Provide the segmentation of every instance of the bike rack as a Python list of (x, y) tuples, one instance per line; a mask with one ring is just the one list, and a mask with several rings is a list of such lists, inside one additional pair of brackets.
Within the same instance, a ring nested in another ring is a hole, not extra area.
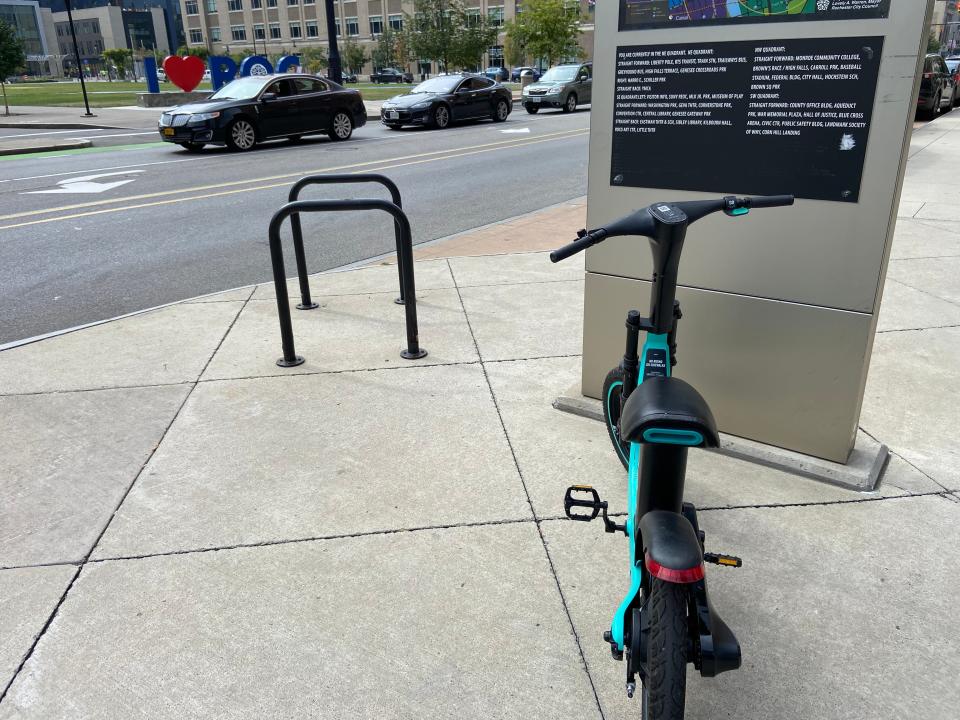
[[(398, 230), (398, 263), (400, 267), (401, 285), (404, 298), (407, 346), (400, 354), (404, 359), (418, 359), (426, 356), (427, 351), (419, 346), (411, 230), (408, 218), (398, 204), (380, 199), (353, 199), (349, 200), (315, 200), (290, 202), (279, 209), (273, 216), (269, 225), (269, 242), (277, 300), (283, 355), (276, 363), (282, 367), (292, 367), (304, 363), (304, 357), (296, 355), (294, 341), (280, 231), (282, 225), (287, 216), (297, 218), (300, 212), (331, 212), (381, 210), (393, 216)], [(301, 283), (305, 276), (301, 275)]]
[[(303, 177), (293, 185), (288, 195), (288, 202), (298, 201), (301, 190), (308, 185), (379, 183), (389, 190), (393, 203), (402, 210), (402, 199), (398, 188), (394, 182), (385, 176), (378, 174), (324, 174)], [(294, 214), (291, 220), (293, 239), (301, 296), (301, 303), (297, 305), (297, 309), (304, 310), (314, 309), (318, 307), (311, 299), (303, 242), (303, 237), (299, 214)], [(405, 296), (403, 276), (404, 272), (401, 256), (402, 232), (399, 221), (395, 221), (396, 248), (400, 283), (400, 296), (393, 301), (398, 304), (404, 304)]]

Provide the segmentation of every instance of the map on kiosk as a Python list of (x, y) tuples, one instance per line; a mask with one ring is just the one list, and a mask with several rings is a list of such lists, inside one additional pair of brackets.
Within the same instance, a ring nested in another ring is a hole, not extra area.
[(696, 25), (733, 24), (747, 22), (773, 22), (799, 20), (833, 20), (887, 17), (891, 0), (620, 0), (620, 31), (671, 26), (680, 23)]

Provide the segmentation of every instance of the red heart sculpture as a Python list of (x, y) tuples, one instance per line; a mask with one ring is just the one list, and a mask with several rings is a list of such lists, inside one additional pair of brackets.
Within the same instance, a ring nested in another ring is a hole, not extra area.
[(184, 92), (190, 92), (198, 86), (203, 77), (206, 68), (204, 63), (199, 57), (191, 55), (186, 57), (168, 56), (163, 60), (162, 66), (168, 78)]

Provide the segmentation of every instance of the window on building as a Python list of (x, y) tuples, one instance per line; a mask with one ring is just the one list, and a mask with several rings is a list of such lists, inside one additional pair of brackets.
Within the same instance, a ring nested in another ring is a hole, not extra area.
[(270, 23), (269, 26), (270, 39), (281, 39), (281, 31), (279, 23)]
[(195, 15), (199, 14), (198, 4), (197, 0), (186, 0), (185, 5), (185, 10), (187, 15)]
[(306, 21), (306, 36), (309, 38), (317, 38), (319, 35), (318, 29), (318, 25), (317, 21)]
[(217, 13), (216, 0), (206, 0), (205, 5), (206, 11), (209, 13)]
[(488, 8), (488, 17), (490, 24), (496, 27), (502, 27), (504, 24), (504, 8), (501, 4), (500, 6), (492, 6)]
[(253, 24), (253, 31), (254, 39), (259, 40), (264, 40), (266, 37), (265, 28), (263, 24)]
[(383, 19), (382, 15), (369, 16), (370, 35), (376, 36), (383, 33)]
[(315, 4), (315, 0), (303, 0), (303, 4), (306, 5), (311, 5)]
[(219, 27), (209, 27), (209, 33), (211, 41), (216, 42), (220, 42), (222, 38), (221, 37), (221, 31)]
[(504, 58), (504, 51), (503, 46), (493, 46), (488, 49), (489, 65), (493, 67), (505, 67)]
[(243, 8), (243, 0), (228, 0), (228, 10), (232, 12), (237, 11), (241, 11)]
[(246, 40), (246, 33), (245, 26), (241, 25), (232, 25), (231, 28), (231, 36), (233, 41), (242, 41)]
[(295, 6), (299, 4), (299, 0), (286, 0), (286, 4), (289, 6)]
[(467, 11), (467, 27), (477, 27), (480, 23), (481, 13), (479, 8), (469, 8)]
[(348, 17), (345, 19), (346, 27), (346, 31), (348, 36), (358, 36), (360, 33), (359, 26), (359, 22), (357, 17)]
[(189, 29), (189, 38), (191, 43), (197, 44), (203, 42), (203, 38), (202, 31), (198, 29)]
[(393, 14), (388, 16), (388, 20), (389, 26), (393, 31), (399, 31), (403, 29), (403, 16), (399, 14)]
[(262, 0), (251, 0), (250, 8), (254, 9), (261, 9), (262, 7)]
[(302, 27), (299, 22), (290, 22), (289, 25), (289, 29), (290, 37), (294, 39), (302, 38)]
[(267, 7), (275, 8), (278, 4), (278, 0), (267, 0)]

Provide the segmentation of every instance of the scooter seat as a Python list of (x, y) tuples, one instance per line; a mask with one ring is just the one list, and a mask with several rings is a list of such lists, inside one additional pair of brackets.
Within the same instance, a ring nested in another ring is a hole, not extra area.
[(698, 391), (685, 381), (672, 377), (652, 377), (642, 382), (629, 396), (620, 419), (620, 435), (626, 442), (653, 443), (705, 447), (719, 447), (719, 439), (715, 420), (709, 407)]

